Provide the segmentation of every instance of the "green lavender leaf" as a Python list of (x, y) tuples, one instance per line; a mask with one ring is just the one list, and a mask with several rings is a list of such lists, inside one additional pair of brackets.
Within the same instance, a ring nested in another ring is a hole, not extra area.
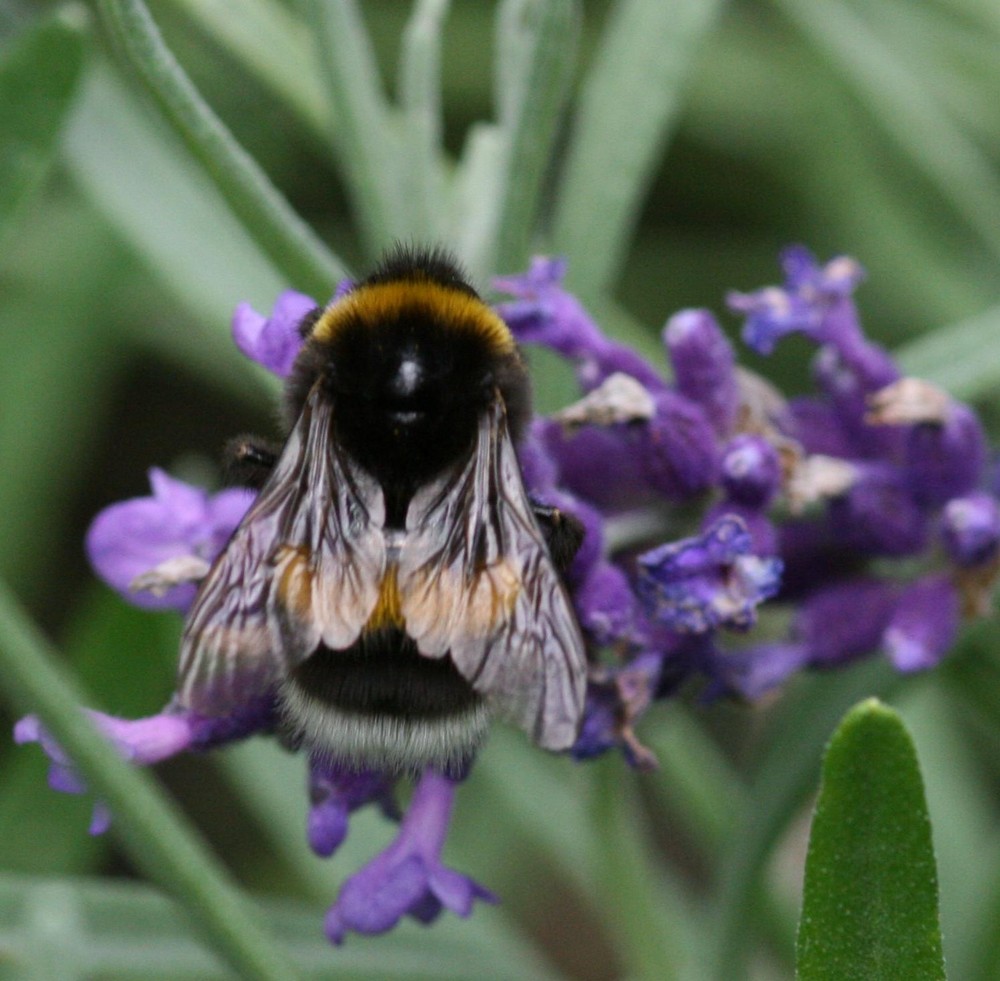
[(938, 910), (937, 874), (923, 784), (913, 742), (898, 714), (875, 699), (867, 699), (849, 712), (832, 738), (824, 760), (822, 787), (814, 815), (806, 866), (803, 907), (799, 930), (797, 968), (800, 981), (841, 981), (845, 979), (935, 981), (945, 978)]

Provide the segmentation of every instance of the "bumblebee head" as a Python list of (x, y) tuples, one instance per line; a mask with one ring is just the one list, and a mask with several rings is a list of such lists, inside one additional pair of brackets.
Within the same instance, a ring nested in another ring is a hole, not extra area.
[(527, 414), (529, 399), (526, 369), (508, 327), (469, 285), (456, 265), (440, 252), (398, 250), (387, 257), (374, 273), (329, 307), (314, 321), (293, 374), (289, 402), (295, 415), (316, 380), (335, 402), (338, 434), (358, 460), (370, 469), (389, 466), (425, 475), (455, 459), (472, 442), (478, 417), (499, 392), (507, 408), (510, 426), (516, 435)]

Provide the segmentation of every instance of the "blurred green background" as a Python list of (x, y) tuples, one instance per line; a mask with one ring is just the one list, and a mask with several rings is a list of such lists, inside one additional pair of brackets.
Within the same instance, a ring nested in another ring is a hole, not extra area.
[[(816, 787), (818, 754), (839, 715), (858, 696), (887, 693), (912, 727), (925, 771), (939, 857), (946, 950), (953, 978), (1000, 977), (1000, 683), (995, 622), (973, 626), (942, 670), (900, 683), (876, 665), (796, 681), (767, 707), (663, 705), (648, 715), (642, 734), (661, 755), (661, 772), (637, 777), (612, 758), (587, 767), (541, 756), (508, 731), (497, 733), (461, 798), (448, 858), (504, 897), (500, 909), (478, 909), (469, 923), (447, 922), (327, 951), (320, 933), (320, 904), (390, 833), (373, 815), (361, 816), (343, 853), (327, 864), (306, 854), (301, 763), (258, 741), (211, 757), (172, 761), (159, 774), (243, 883), (253, 890), (309, 904), (289, 921), (320, 976), (468, 976), (480, 956), (502, 958), (512, 976), (652, 977), (672, 963), (679, 978), (723, 977), (712, 950), (744, 951), (740, 977), (789, 978), (810, 791)], [(38, 77), (0, 88), (0, 161), (13, 177), (0, 187), (0, 572), (86, 685), (92, 705), (123, 716), (155, 713), (171, 694), (179, 620), (133, 610), (91, 576), (81, 548), (87, 523), (104, 504), (146, 492), (150, 465), (213, 487), (220, 446), (235, 432), (274, 432), (277, 385), (239, 356), (229, 339), (229, 317), (241, 299), (265, 311), (288, 282), (244, 228), (140, 87), (116, 67), (91, 9), (80, 5), (0, 0), (0, 66), (11, 60), (55, 12), (64, 30), (38, 57)], [(665, 317), (684, 305), (722, 310), (725, 292), (776, 281), (778, 248), (799, 240), (825, 257), (849, 252), (869, 270), (858, 300), (869, 334), (899, 352), (905, 365), (974, 402), (995, 438), (1000, 423), (1000, 3), (978, 0), (743, 0), (722, 4), (676, 3), (678, 22), (696, 23), (665, 75), (667, 113), (636, 183), (636, 201), (611, 244), (570, 233), (560, 206), (560, 160), (573, 140), (572, 102), (542, 194), (538, 247), (569, 249), (577, 288), (609, 327), (654, 352)], [(149, 6), (166, 39), (204, 96), (298, 211), (353, 271), (370, 262), (328, 134), (320, 72), (297, 7), (271, 1), (161, 0)], [(40, 753), (0, 747), (0, 927), (26, 931), (25, 896), (88, 912), (76, 942), (97, 945), (128, 915), (166, 922), (154, 896), (44, 892), (67, 875), (131, 872), (113, 840), (85, 836), (89, 803), (48, 792)], [(453, 3), (442, 48), (444, 143), (457, 156), (473, 123), (493, 116), (494, 3)], [(361, 2), (385, 85), (394, 87), (410, 2)], [(202, 977), (211, 969), (173, 919), (162, 959), (87, 977)], [(572, 92), (578, 96), (619, 6), (585, 1)], [(767, 362), (746, 358), (788, 392), (808, 385), (808, 347), (792, 340)], [(19, 106), (52, 116), (52, 133), (34, 146), (20, 141)], [(541, 407), (552, 408), (563, 389), (543, 364), (537, 383)]]

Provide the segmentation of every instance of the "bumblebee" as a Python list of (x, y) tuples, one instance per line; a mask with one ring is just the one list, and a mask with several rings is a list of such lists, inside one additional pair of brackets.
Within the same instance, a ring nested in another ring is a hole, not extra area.
[(570, 516), (532, 501), (525, 490), (514, 448), (531, 412), (527, 370), (507, 325), (479, 298), (451, 257), (440, 251), (397, 248), (345, 296), (306, 316), (299, 327), (304, 342), (288, 381), (285, 398), (288, 436), (282, 447), (243, 437), (229, 451), (238, 475), (261, 492), (202, 582), (183, 632), (177, 699), (180, 707), (211, 717), (240, 711), (251, 696), (277, 699), (283, 736), (336, 763), (398, 771), (433, 766), (452, 772), (468, 764), (495, 714), (517, 724), (545, 749), (566, 750), (577, 738), (588, 670), (584, 643), (562, 575), (582, 539), (582, 527)]

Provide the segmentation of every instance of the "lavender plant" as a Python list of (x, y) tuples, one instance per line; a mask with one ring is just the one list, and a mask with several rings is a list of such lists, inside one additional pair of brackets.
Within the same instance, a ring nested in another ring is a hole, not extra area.
[[(282, 729), (273, 690), (248, 684), (234, 707), (199, 715), (172, 698), (155, 713), (123, 712), (110, 679), (97, 692), (116, 712), (74, 713), (73, 696), (16, 604), (3, 597), (0, 671), (23, 715), (13, 728), (16, 742), (42, 744), (52, 787), (88, 801), (91, 835), (120, 840), (136, 866), (180, 899), (215, 952), (246, 977), (357, 970), (360, 934), (387, 934), (369, 949), (402, 952), (402, 976), (473, 972), (483, 950), (501, 951), (510, 976), (541, 976), (545, 969), (495, 924), (511, 905), (527, 920), (531, 889), (581, 890), (607, 911), (600, 927), (631, 974), (654, 977), (743, 977), (750, 922), (766, 937), (754, 977), (781, 977), (791, 952), (781, 928), (783, 894), (767, 885), (765, 862), (818, 775), (818, 750), (851, 700), (908, 689), (903, 679), (929, 672), (927, 686), (950, 684), (985, 718), (993, 718), (988, 685), (954, 649), (991, 617), (1000, 562), (1000, 482), (986, 432), (992, 417), (958, 396), (981, 395), (999, 373), (988, 342), (997, 326), (989, 314), (893, 354), (861, 329), (866, 236), (839, 235), (858, 256), (821, 259), (801, 245), (780, 252), (781, 283), (727, 295), (723, 309), (675, 308), (676, 283), (655, 284), (646, 301), (664, 325), (657, 342), (609, 300), (660, 143), (671, 129), (695, 44), (717, 30), (714, 4), (617, 3), (575, 101), (571, 82), (580, 12), (570, 0), (512, 0), (498, 5), (494, 123), (475, 123), (453, 167), (446, 163), (437, 77), (445, 3), (416, 2), (403, 42), (399, 104), (382, 95), (370, 42), (354, 3), (314, 1), (298, 15), (263, 2), (252, 10), (315, 68), (292, 79), (274, 52), (252, 46), (231, 20), (195, 5), (185, 10), (315, 134), (320, 104), (335, 115), (335, 155), (361, 244), (341, 244), (360, 261), (344, 262), (299, 218), (192, 86), (139, 1), (101, 0), (96, 12), (126, 71), (148, 91), (211, 185), (211, 236), (244, 242), (239, 288), (223, 288), (219, 262), (193, 242), (168, 261), (204, 263), (202, 311), (230, 315), (236, 348), (265, 372), (252, 377), (267, 399), (293, 368), (304, 314), (353, 289), (350, 273), (395, 239), (444, 244), (458, 253), (537, 368), (542, 405), (516, 451), (531, 498), (575, 516), (586, 534), (565, 578), (591, 659), (583, 721), (571, 751), (553, 759), (500, 731), (468, 772), (408, 776), (342, 766), (306, 753), (300, 790), (273, 797), (279, 757), (254, 755)], [(176, 623), (190, 608), (200, 581), (253, 502), (253, 491), (194, 482), (173, 466), (149, 470), (150, 494), (103, 507), (86, 531), (86, 554), (96, 575), (152, 621)], [(276, 941), (137, 768), (215, 749), (223, 767), (257, 820), (270, 823), (287, 875), (305, 882), (312, 907), (294, 929), (274, 918)], [(960, 140), (954, 159), (913, 157), (990, 249), (990, 192), (958, 189), (953, 168), (977, 170), (973, 145)], [(777, 715), (751, 788), (706, 734), (723, 719), (743, 735)], [(231, 348), (161, 322), (154, 342), (177, 357), (210, 350), (212, 376), (240, 378)], [(717, 886), (709, 903), (692, 902), (682, 871), (662, 859), (688, 835), (711, 859)], [(34, 71), (81, 41), (78, 23), (44, 24)], [(91, 73), (92, 98), (136, 112), (102, 62)], [(843, 884), (818, 872), (807, 907), (833, 918)], [(815, 19), (790, 11), (809, 37), (834, 46), (840, 35), (822, 20), (837, 8), (817, 5)], [(852, 791), (889, 787), (893, 754), (872, 751), (873, 770)], [(315, 900), (326, 900), (325, 936), (341, 950), (304, 946), (288, 957), (292, 937), (322, 935)], [(455, 967), (420, 967), (421, 958), (451, 942), (467, 943)], [(101, 150), (71, 130), (78, 181)], [(148, 256), (166, 255), (154, 223), (135, 224)], [(871, 290), (900, 273), (875, 246)], [(915, 904), (933, 921), (937, 894), (932, 867)], [(990, 953), (970, 946), (960, 963), (988, 978)], [(809, 927), (809, 964), (823, 963), (813, 939), (838, 928), (833, 920)], [(772, 356), (794, 379), (786, 394), (770, 380)], [(947, 306), (920, 281), (910, 304)], [(901, 806), (870, 797), (872, 812), (898, 819)], [(838, 742), (842, 773), (864, 761)], [(836, 800), (838, 776), (827, 773), (823, 800)], [(562, 378), (566, 398), (553, 402), (548, 380)], [(537, 854), (553, 875), (523, 871)], [(411, 940), (406, 920), (436, 928)], [(906, 800), (919, 798), (919, 777), (907, 777)], [(445, 912), (468, 919), (457, 934)], [(926, 866), (929, 834), (914, 859)], [(490, 843), (511, 824), (509, 844)], [(691, 289), (687, 302), (715, 300)]]

